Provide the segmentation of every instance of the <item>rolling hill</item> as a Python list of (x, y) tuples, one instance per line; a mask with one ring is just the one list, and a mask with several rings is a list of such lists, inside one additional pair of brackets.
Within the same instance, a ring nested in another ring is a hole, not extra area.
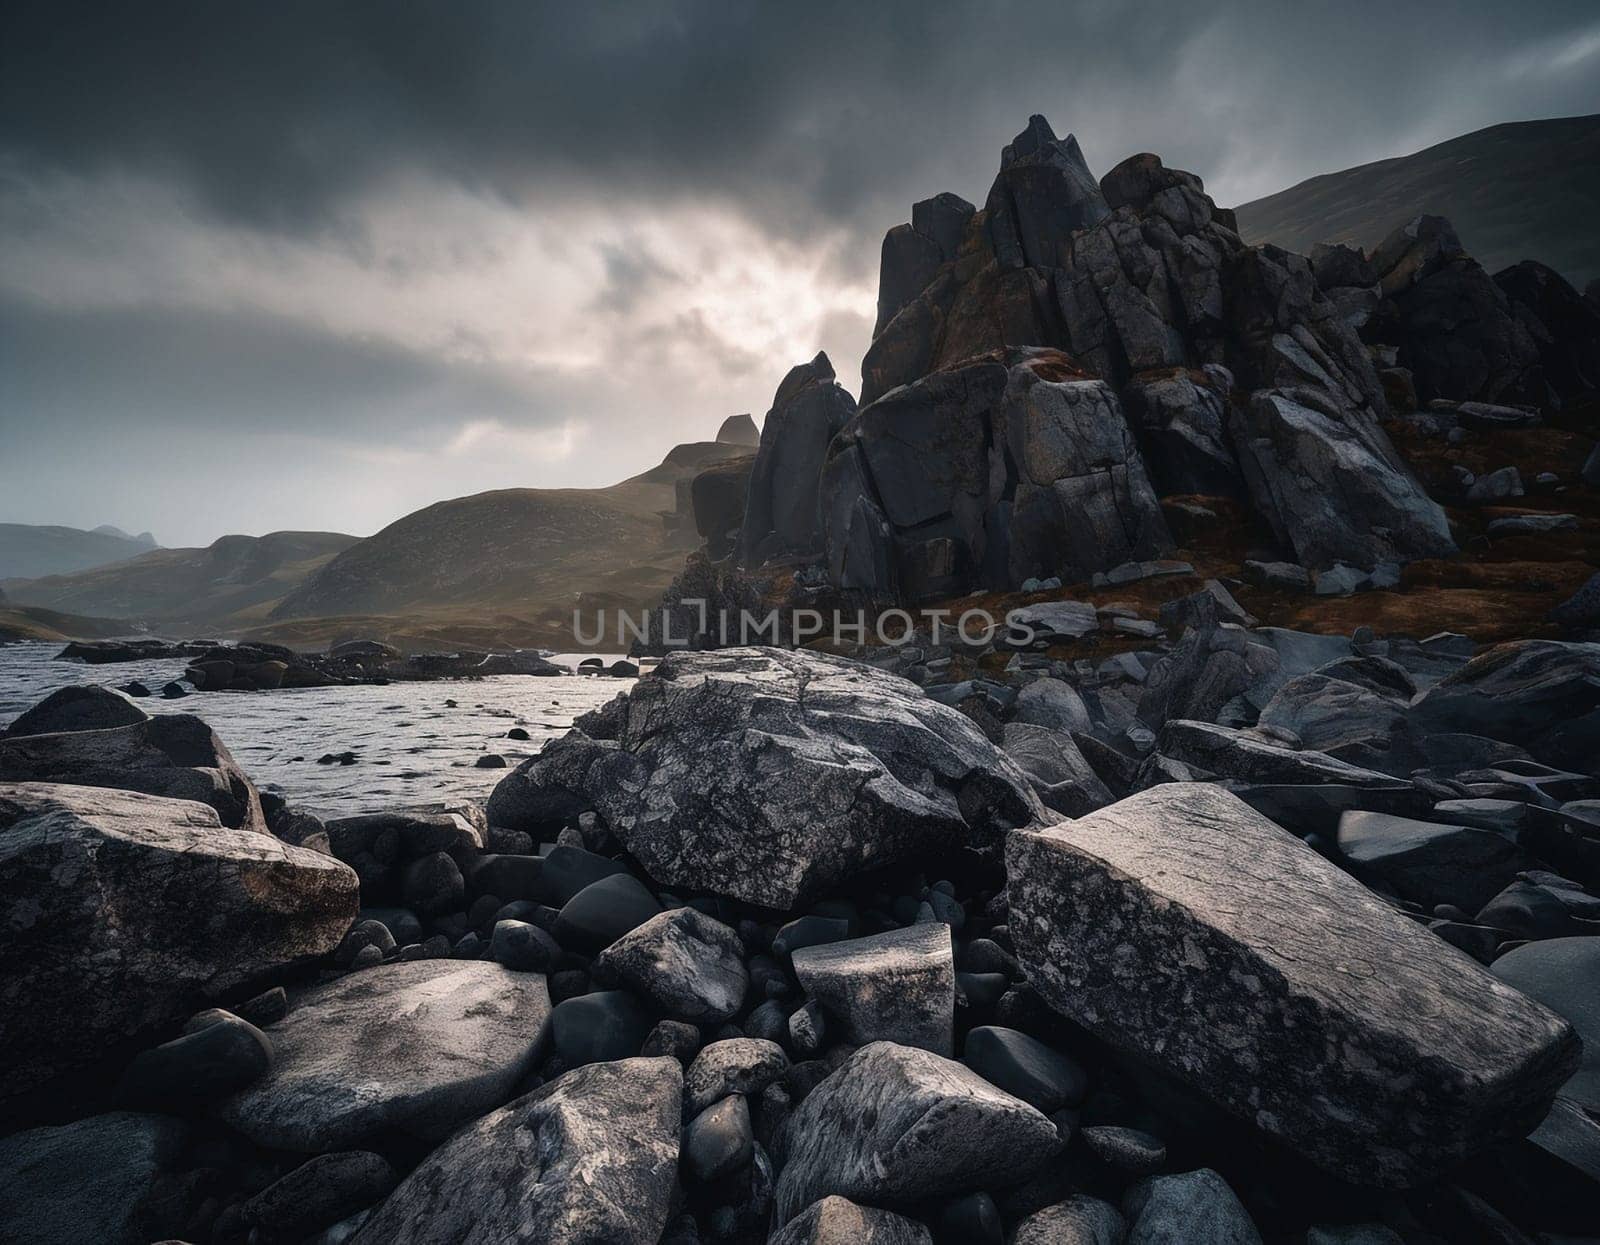
[(157, 548), (154, 538), (147, 532), (135, 537), (109, 525), (90, 530), (67, 527), (0, 523), (0, 580), (67, 574), (123, 561)]
[(155, 549), (123, 562), (70, 574), (4, 582), (4, 589), (14, 605), (41, 608), (71, 614), (118, 618), (159, 630), (178, 633), (233, 629), (258, 622), (268, 609), (334, 556), (358, 542), (358, 538), (337, 533), (285, 531), (258, 537), (230, 534), (203, 548)]
[(1491, 273), (1524, 259), (1536, 259), (1559, 271), (1582, 290), (1600, 271), (1600, 115), (1496, 125), (1408, 155), (1322, 175), (1236, 209), (1241, 234), (1248, 243), (1270, 242), (1304, 254), (1318, 241), (1351, 243), (1370, 250), (1394, 228), (1425, 212), (1450, 218), (1467, 250)]
[(655, 602), (680, 567), (689, 544), (667, 517), (682, 514), (681, 484), (712, 462), (750, 453), (746, 446), (723, 442), (695, 442), (675, 447), (657, 468), (601, 489), (503, 489), (440, 502), (408, 515), (328, 561), (271, 609), (270, 619), (252, 635), (292, 644), (316, 644), (343, 634), (373, 635), (404, 647), (448, 638), (481, 645), (558, 642), (570, 631), (573, 608), (582, 600), (585, 608), (641, 609)]

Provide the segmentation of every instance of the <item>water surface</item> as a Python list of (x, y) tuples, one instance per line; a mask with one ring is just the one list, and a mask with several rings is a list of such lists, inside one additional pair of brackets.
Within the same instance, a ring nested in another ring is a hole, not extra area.
[[(191, 713), (208, 722), (255, 784), (321, 816), (340, 816), (404, 805), (469, 798), (485, 799), (506, 770), (475, 768), (477, 757), (495, 752), (512, 767), (567, 730), (573, 719), (632, 686), (629, 678), (497, 676), (483, 679), (235, 693), (194, 693), (181, 699), (143, 698), (138, 702), (149, 713)], [(156, 693), (164, 683), (180, 678), (187, 663), (183, 658), (93, 666), (53, 660), (60, 643), (0, 644), (0, 726), (60, 687), (89, 682), (116, 687), (137, 679)], [(318, 764), (322, 755), (355, 752), (355, 765)], [(529, 733), (529, 741), (508, 740), (505, 732), (518, 725)], [(575, 665), (576, 655), (557, 659)]]

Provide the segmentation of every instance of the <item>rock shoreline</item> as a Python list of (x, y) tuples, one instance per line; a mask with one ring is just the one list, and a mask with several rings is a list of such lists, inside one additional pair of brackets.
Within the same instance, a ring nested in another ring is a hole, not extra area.
[[(6, 919), (3, 1094), (19, 1126), (0, 1140), (0, 1221), (34, 1240), (323, 1241), (1019, 1241), (1171, 1239), (1172, 1224), (1206, 1224), (1207, 1240), (1466, 1239), (1515, 1223), (1528, 1232), (1580, 1232), (1579, 1191), (1600, 1188), (1593, 1080), (1578, 1052), (1600, 1040), (1582, 1001), (1600, 962), (1600, 872), (1592, 872), (1600, 778), (1539, 759), (1588, 738), (1577, 694), (1597, 659), (1584, 644), (1539, 654), (1536, 680), (1517, 682), (1519, 646), (1468, 657), (1461, 647), (1238, 632), (1274, 657), (1240, 664), (1271, 728), (1172, 718), (1151, 725), (1143, 755), (1089, 689), (1038, 671), (1022, 690), (1059, 686), (1067, 701), (979, 688), (967, 695), (805, 649), (678, 653), (503, 780), (487, 807), (397, 811), (325, 822), (271, 800), (256, 823), (229, 828), (210, 805), (121, 786), (221, 763), (226, 749), (117, 773), (88, 765), (136, 723), (115, 694), (62, 696), (22, 721), (71, 729), (0, 740), (0, 899)], [(1443, 705), (1460, 725), (1522, 736), (1524, 745), (1456, 730), (1399, 748), (1414, 715), (1439, 724)], [(1346, 714), (1332, 754), (1300, 746), (1284, 722), (1331, 722), (1328, 703)], [(1529, 738), (1522, 717), (1555, 686), (1575, 718)], [(87, 1152), (105, 1154), (101, 1196), (56, 1197)], [(21, 757), (62, 757), (44, 783), (12, 772)], [(1327, 684), (1387, 698), (1381, 714)], [(1196, 704), (1177, 679), (1159, 703)], [(1066, 787), (1077, 819), (1052, 811)]]

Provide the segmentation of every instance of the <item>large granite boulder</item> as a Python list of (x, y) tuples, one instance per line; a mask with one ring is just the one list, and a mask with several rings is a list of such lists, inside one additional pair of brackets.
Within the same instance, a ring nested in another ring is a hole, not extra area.
[(282, 1020), (266, 1028), (278, 1058), (266, 1076), (219, 1105), (218, 1113), (227, 1123), (262, 1146), (305, 1152), (320, 1152), (353, 1147), (371, 1136), (390, 1130), (438, 1141), (463, 1123), (501, 1104), (535, 1059), (551, 1009), (544, 977), (478, 961), (422, 960), (395, 963), (359, 971), (305, 992)]
[(162, 715), (122, 726), (0, 738), (0, 782), (54, 783), (121, 789), (208, 804), (225, 827), (268, 833), (258, 794), (217, 735), (202, 720), (191, 715)]
[(878, 1041), (859, 1049), (805, 1099), (789, 1118), (785, 1132), (786, 1161), (776, 1187), (774, 1225), (782, 1226), (819, 1198), (834, 1194), (871, 1204), (892, 1207), (1024, 1179), (1054, 1155), (1060, 1144), (1055, 1125), (1036, 1109), (994, 1087), (961, 1064), (923, 1050)]
[(809, 363), (794, 367), (779, 386), (761, 431), (760, 444), (751, 471), (738, 551), (740, 564), (753, 567), (773, 557), (814, 552), (820, 546), (821, 530), (817, 486), (829, 443), (855, 413), (855, 401), (836, 382), (832, 364), (821, 352)]
[(656, 1245), (666, 1224), (677, 1182), (682, 1067), (674, 1058), (631, 1058), (579, 1068), (463, 1129), (421, 1163), (365, 1223), (352, 1245), (497, 1245), (512, 1241), (554, 1245)]
[(0, 736), (13, 738), (63, 732), (99, 730), (132, 725), (149, 720), (150, 716), (127, 695), (114, 689), (92, 684), (85, 684), (60, 689), (25, 711), (0, 732)]
[(327, 855), (286, 845), (267, 835), (224, 827), (207, 805), (131, 792), (62, 785), (0, 783), (0, 1046), (7, 1054), (0, 1072), (0, 1099), (101, 1059), (130, 1039), (178, 1022), (208, 1001), (284, 966), (332, 951), (358, 913), (356, 874)]
[(1600, 773), (1600, 644), (1531, 639), (1508, 642), (1481, 652), (1423, 693), (1412, 706), (1412, 719), (1418, 729), (1472, 734), (1513, 743), (1547, 763), (1590, 773)]
[(1430, 1179), (1477, 1150), (1531, 1130), (1576, 1065), (1579, 1047), (1567, 1022), (1513, 991), (1220, 787), (1175, 782), (1154, 788), (1078, 820), (1040, 832), (1018, 831), (1007, 839), (1010, 932), (1030, 982), (1053, 1007), (1113, 1045), (1145, 1058), (1341, 1178), (1378, 1186), (1407, 1186)]
[(1172, 369), (1141, 373), (1131, 378), (1121, 391), (1122, 404), (1139, 441), (1152, 485), (1161, 496), (1192, 494), (1212, 496), (1241, 496), (1243, 483), (1227, 423), (1234, 377), (1222, 365), (1212, 364), (1203, 369)]
[(1013, 721), (1004, 727), (1002, 749), (1028, 776), (1036, 793), (1047, 808), (1067, 816), (1080, 816), (1112, 802), (1113, 796), (1104, 781), (1089, 763), (1071, 734), (1048, 727)]
[(28, 1129), (0, 1140), (0, 1239), (31, 1245), (144, 1245), (181, 1229), (165, 1215), (155, 1188), (159, 1179), (175, 1170), (188, 1139), (188, 1126), (171, 1116), (118, 1111), (77, 1120), (69, 1124)]
[(1035, 575), (1075, 578), (1160, 554), (1172, 544), (1135, 441), (1111, 388), (1087, 378), (1060, 352), (1030, 349), (982, 356), (895, 389), (862, 410), (830, 445), (820, 488), (828, 569), (834, 584), (907, 601), (954, 595), (974, 587), (1014, 588)]
[(810, 651), (729, 649), (709, 653), (673, 652), (596, 721), (580, 720), (611, 737), (597, 740), (576, 731), (503, 779), (489, 805), (497, 823), (515, 829), (548, 829), (532, 812), (593, 809), (654, 880), (786, 910), (862, 871), (942, 849), (995, 847), (1004, 831), (1046, 816), (1025, 775), (964, 715), (925, 696), (913, 683), (872, 668)]

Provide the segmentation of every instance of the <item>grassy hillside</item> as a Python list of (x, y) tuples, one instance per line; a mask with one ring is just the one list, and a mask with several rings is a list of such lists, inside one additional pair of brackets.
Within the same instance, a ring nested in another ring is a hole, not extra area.
[(1319, 240), (1351, 243), (1370, 249), (1395, 227), (1426, 211), (1451, 219), (1464, 245), (1490, 273), (1529, 257), (1563, 272), (1580, 290), (1600, 272), (1600, 115), (1591, 116), (1498, 125), (1448, 141), (1414, 154), (1325, 174), (1237, 209), (1241, 232), (1248, 243), (1271, 242), (1305, 254)]

